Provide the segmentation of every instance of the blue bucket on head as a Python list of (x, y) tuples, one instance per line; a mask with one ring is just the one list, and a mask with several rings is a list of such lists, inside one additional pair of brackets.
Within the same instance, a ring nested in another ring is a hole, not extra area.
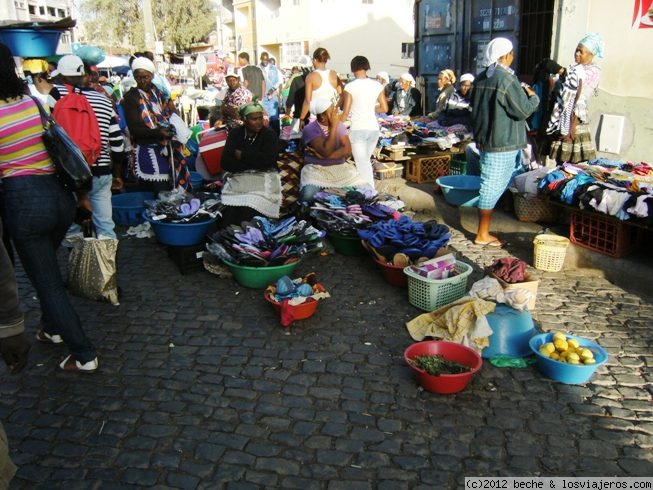
[(9, 28), (7, 29), (0, 29), (0, 42), (6, 45), (13, 55), (25, 58), (44, 57), (50, 56), (56, 53), (59, 40), (63, 32), (62, 30)]
[(503, 304), (497, 304), (495, 311), (487, 314), (486, 318), (493, 332), (489, 339), (489, 346), (482, 349), (482, 358), (491, 358), (499, 356), (524, 357), (531, 355), (531, 350), (529, 344), (530, 339), (537, 333), (535, 329), (531, 314), (527, 310), (519, 311)]
[(151, 192), (128, 192), (126, 193), (113, 195), (111, 199), (112, 207), (112, 217), (115, 224), (122, 226), (135, 226), (144, 222), (143, 211), (145, 210), (144, 201), (149, 200), (153, 200), (156, 196)]
[(440, 187), (447, 203), (456, 206), (476, 206), (479, 198), (481, 183), (481, 179), (479, 176), (467, 175), (450, 175), (440, 177), (435, 181)]

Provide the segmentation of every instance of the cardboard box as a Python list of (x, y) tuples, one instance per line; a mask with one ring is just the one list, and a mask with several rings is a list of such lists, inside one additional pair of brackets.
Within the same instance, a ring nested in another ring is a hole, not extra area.
[(428, 279), (447, 279), (455, 269), (456, 262), (454, 254), (449, 254), (431, 259), (417, 266), (412, 266), (412, 270), (419, 275)]

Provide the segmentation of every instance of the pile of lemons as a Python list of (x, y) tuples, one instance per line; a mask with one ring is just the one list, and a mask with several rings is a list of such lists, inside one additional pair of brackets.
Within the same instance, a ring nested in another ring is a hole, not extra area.
[(579, 343), (576, 339), (570, 338), (568, 339), (563, 332), (556, 332), (553, 336), (553, 342), (549, 342), (542, 345), (539, 349), (540, 354), (546, 357), (562, 362), (574, 365), (590, 365), (596, 363), (593, 352), (589, 348), (580, 347)]

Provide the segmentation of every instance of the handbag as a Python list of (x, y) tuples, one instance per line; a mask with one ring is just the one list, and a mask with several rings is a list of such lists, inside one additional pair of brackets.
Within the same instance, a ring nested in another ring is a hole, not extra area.
[(86, 191), (90, 190), (92, 186), (92, 173), (82, 152), (61, 126), (46, 112), (37, 98), (30, 96), (39, 109), (44, 130), (42, 136), (43, 142), (56, 168), (56, 174), (63, 187), (73, 192)]

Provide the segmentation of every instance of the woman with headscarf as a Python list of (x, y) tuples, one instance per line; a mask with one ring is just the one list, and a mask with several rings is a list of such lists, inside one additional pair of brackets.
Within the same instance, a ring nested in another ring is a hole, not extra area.
[(174, 103), (164, 96), (163, 92), (152, 82), (156, 70), (154, 64), (149, 58), (139, 57), (132, 62), (132, 70), (137, 86), (130, 89), (125, 95), (122, 102), (127, 125), (134, 144), (136, 174), (143, 187), (156, 192), (181, 187), (186, 188), (190, 187), (190, 174), (187, 168), (182, 144), (173, 139), (174, 130), (169, 121), (170, 117), (175, 111)]
[(473, 86), (474, 76), (470, 73), (466, 73), (461, 76), (458, 90), (452, 93), (445, 105), (445, 109), (441, 112), (438, 118), (438, 122), (443, 126), (452, 126), (456, 124), (462, 124), (471, 128), (471, 95)]
[(399, 86), (395, 92), (392, 101), (390, 112), (394, 115), (406, 115), (412, 117), (422, 115), (421, 94), (415, 87), (415, 78), (409, 73), (405, 73), (400, 76)]
[(442, 111), (445, 110), (448, 99), (455, 91), (455, 85), (456, 77), (453, 71), (449, 69), (441, 70), (438, 76), (438, 92), (436, 97), (435, 110), (427, 115), (431, 119), (436, 120)]
[(271, 218), (278, 218), (282, 199), (280, 178), (277, 170), (278, 138), (275, 131), (263, 124), (264, 108), (256, 99), (240, 108), (240, 114), (245, 125), (231, 130), (228, 135), (221, 162), (222, 168), (227, 172), (226, 179), (222, 192), (222, 202), (224, 206), (219, 224), (220, 228), (250, 220), (255, 216), (262, 215)]
[(346, 162), (346, 158), (352, 153), (352, 146), (345, 125), (340, 121), (335, 107), (330, 99), (318, 98), (311, 102), (311, 112), (317, 114), (317, 119), (311, 122), (304, 127), (302, 138), (306, 151), (300, 179), (300, 202), (312, 202), (313, 195), (321, 189), (328, 188), (359, 187), (370, 187), (360, 175), (355, 165)]
[[(66, 371), (91, 373), (98, 369), (97, 351), (83, 330), (80, 319), (69, 298), (59, 269), (57, 250), (76, 214), (75, 195), (62, 186), (56, 176), (56, 170), (42, 140), (43, 127), (40, 112), (34, 100), (27, 96), (24, 82), (18, 78), (12, 52), (4, 45), (0, 43), (0, 178), (3, 188), (2, 197), (7, 228), (25, 271), (37, 294), (41, 309), (41, 325), (36, 334), (37, 341), (50, 344), (65, 343), (70, 352), (59, 364), (60, 368)], [(78, 198), (78, 205), (84, 203), (89, 208), (88, 199)]]
[(574, 56), (576, 62), (568, 67), (564, 76), (560, 76), (554, 87), (553, 96), (555, 100), (546, 130), (550, 143), (548, 150), (549, 157), (556, 160), (558, 164), (566, 162), (578, 162), (596, 159), (596, 149), (592, 139), (589, 124), (588, 100), (597, 91), (600, 75), (600, 67), (594, 63), (594, 57), (603, 58), (603, 42), (597, 33), (592, 33), (585, 36), (577, 45)]
[(501, 247), (503, 242), (488, 232), (494, 207), (503, 193), (507, 188), (515, 170), (521, 167), (521, 150), (526, 147), (526, 119), (537, 110), (539, 99), (533, 90), (527, 86), (522, 86), (510, 67), (515, 58), (511, 41), (505, 38), (494, 38), (486, 47), (486, 60), (488, 67), (476, 78), (472, 98), (472, 117), (474, 140), (480, 152), (481, 174), (481, 186), (478, 204), (479, 225), (474, 244)]

